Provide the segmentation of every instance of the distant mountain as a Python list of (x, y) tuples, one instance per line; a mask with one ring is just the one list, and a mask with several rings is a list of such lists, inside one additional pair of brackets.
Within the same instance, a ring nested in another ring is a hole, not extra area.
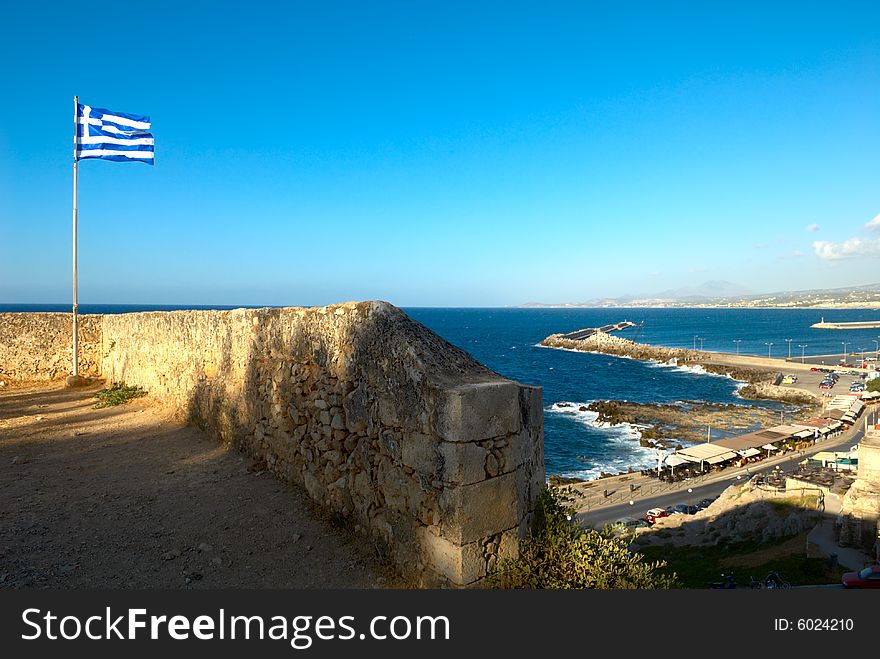
[(752, 291), (745, 287), (732, 282), (720, 280), (711, 280), (694, 287), (685, 287), (659, 293), (651, 297), (664, 298), (680, 299), (687, 298), (712, 298), (751, 295)]
[(686, 287), (643, 296), (626, 295), (614, 298), (599, 298), (579, 303), (568, 303), (554, 304), (531, 302), (520, 306), (530, 308), (637, 307), (733, 307), (756, 308), (779, 307), (810, 307), (823, 308), (846, 307), (880, 307), (880, 283), (832, 289), (817, 289), (756, 294), (751, 293), (743, 287), (728, 281), (709, 281), (694, 287)]

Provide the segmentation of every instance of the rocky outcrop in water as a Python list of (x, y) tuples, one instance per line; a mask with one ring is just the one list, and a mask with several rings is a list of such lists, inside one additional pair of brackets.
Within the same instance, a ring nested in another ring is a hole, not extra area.
[[(581, 409), (597, 412), (596, 423), (609, 425), (630, 424), (640, 429), (642, 446), (658, 445), (671, 448), (681, 442), (692, 443), (705, 441), (708, 427), (725, 434), (743, 434), (756, 427), (772, 425), (779, 422), (778, 412), (770, 409), (731, 404), (696, 401), (681, 401), (675, 404), (639, 403), (614, 400), (594, 401)], [(805, 409), (794, 409), (792, 413), (803, 414)]]

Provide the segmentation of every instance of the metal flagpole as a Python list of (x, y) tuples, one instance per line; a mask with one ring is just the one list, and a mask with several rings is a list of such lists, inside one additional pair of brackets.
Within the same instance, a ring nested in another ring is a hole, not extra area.
[(78, 217), (77, 198), (78, 164), (76, 156), (77, 144), (77, 134), (78, 96), (74, 96), (74, 130), (73, 175), (73, 198), (72, 221), (73, 246), (72, 251), (72, 290), (73, 294), (72, 303), (73, 325), (73, 370), (72, 377), (74, 381), (78, 379), (78, 321), (77, 284), (77, 225)]

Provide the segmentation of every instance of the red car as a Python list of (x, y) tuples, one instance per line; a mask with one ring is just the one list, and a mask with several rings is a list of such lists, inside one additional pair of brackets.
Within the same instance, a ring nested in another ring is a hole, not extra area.
[(645, 516), (645, 520), (648, 524), (653, 525), (658, 518), (670, 516), (667, 509), (659, 508), (653, 508), (648, 510)]
[(845, 588), (880, 588), (880, 564), (875, 566), (867, 567), (858, 572), (852, 572), (844, 573), (842, 577), (842, 583)]

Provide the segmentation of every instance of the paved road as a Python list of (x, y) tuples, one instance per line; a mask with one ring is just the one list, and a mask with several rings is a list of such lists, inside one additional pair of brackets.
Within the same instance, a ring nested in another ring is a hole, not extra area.
[[(862, 359), (861, 361), (862, 354), (866, 357), (877, 358), (877, 353), (873, 350), (869, 351), (860, 351), (835, 354), (806, 356), (802, 359), (796, 355), (786, 361), (793, 363), (798, 363), (818, 365), (824, 365), (828, 367), (835, 367), (839, 366), (840, 360), (846, 357), (846, 363), (856, 367), (861, 367)], [(867, 361), (868, 369), (870, 369), (879, 363), (876, 361)]]
[(739, 481), (750, 476), (771, 471), (778, 465), (782, 471), (794, 471), (804, 458), (819, 451), (846, 450), (859, 442), (864, 434), (864, 416), (861, 416), (858, 424), (832, 440), (826, 440), (803, 452), (794, 452), (767, 459), (744, 468), (726, 469), (704, 483), (691, 485), (692, 493), (686, 492), (689, 486), (687, 481), (682, 481), (680, 490), (641, 497), (637, 493), (632, 496), (633, 506), (626, 502), (614, 504), (593, 506), (590, 511), (579, 513), (575, 516), (579, 523), (589, 526), (600, 527), (623, 517), (643, 518), (646, 511), (654, 507), (665, 507), (681, 503), (696, 503), (702, 499), (718, 495), (728, 487)]

